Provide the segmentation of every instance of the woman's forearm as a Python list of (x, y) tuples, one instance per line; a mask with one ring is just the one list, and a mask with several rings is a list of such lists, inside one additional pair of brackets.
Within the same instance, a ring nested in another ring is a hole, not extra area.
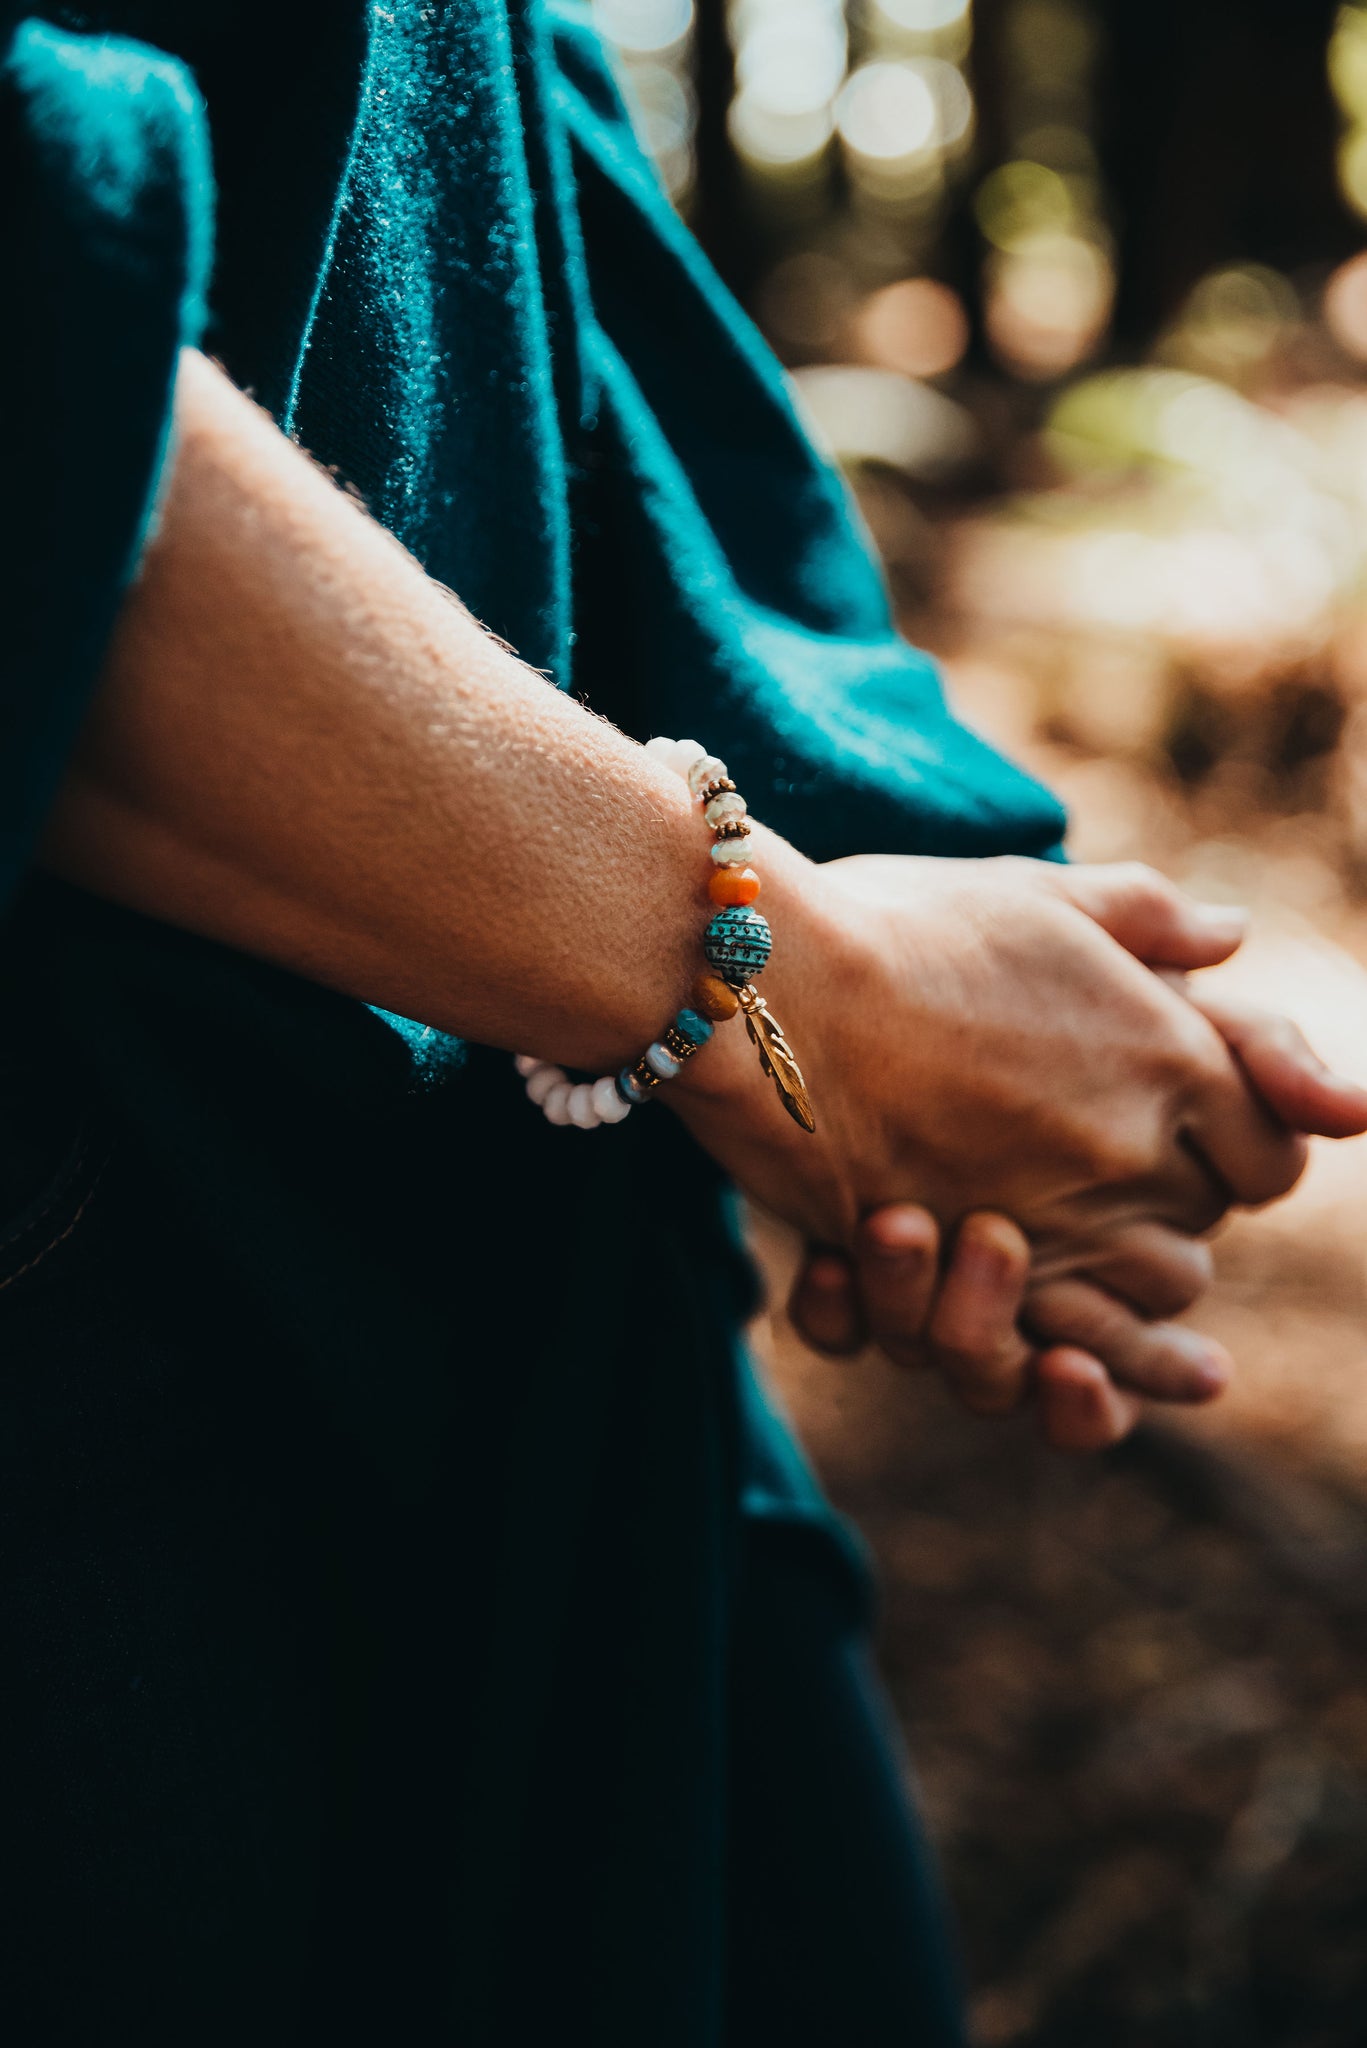
[(187, 352), (179, 375), (175, 462), (159, 524), (115, 635), (107, 672), (51, 823), (43, 858), (62, 875), (122, 902), (281, 963), (320, 981), (471, 1037), (593, 1067), (635, 1055), (687, 996), (706, 912), (707, 841), (679, 779), (508, 653), (205, 359)]
[[(68, 878), (371, 1001), (471, 1037), (601, 1071), (637, 1054), (688, 996), (707, 916), (707, 834), (680, 779), (508, 654), (206, 361), (185, 357), (179, 394), (177, 451), (161, 522), (115, 636), (108, 671), (52, 822), (45, 857)], [(817, 868), (758, 828), (755, 854), (778, 944), (763, 983), (808, 1074), (819, 1134), (797, 1131), (761, 1078), (741, 1028), (728, 1026), (666, 1094), (737, 1179), (817, 1237), (848, 1243), (860, 1213), (883, 1201), (923, 1195), (947, 1222), (978, 1206), (1004, 1207), (1065, 1272), (1109, 1228), (1148, 1215), (1189, 1228), (1221, 1205), (1214, 1183), (1194, 1165), (1188, 1133), (1240, 1198), (1263, 1199), (1294, 1178), (1299, 1156), (1262, 1118), (1214, 1031), (1065, 897), (1086, 883), (1001, 863), (867, 861)]]

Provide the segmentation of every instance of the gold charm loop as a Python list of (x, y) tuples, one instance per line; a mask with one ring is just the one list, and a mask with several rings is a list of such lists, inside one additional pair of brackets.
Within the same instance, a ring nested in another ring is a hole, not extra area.
[(762, 1070), (773, 1080), (781, 1101), (792, 1118), (807, 1132), (812, 1133), (817, 1126), (802, 1072), (777, 1020), (752, 983), (736, 990), (748, 1034), (757, 1049)]

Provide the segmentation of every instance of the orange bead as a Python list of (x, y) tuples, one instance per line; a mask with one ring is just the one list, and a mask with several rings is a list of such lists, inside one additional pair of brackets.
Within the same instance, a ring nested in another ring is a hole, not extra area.
[(720, 906), (729, 907), (749, 905), (760, 893), (761, 883), (758, 874), (749, 866), (741, 868), (718, 867), (710, 878), (708, 888), (712, 901)]
[(691, 1006), (712, 1022), (722, 1022), (734, 1016), (740, 1004), (736, 991), (718, 976), (703, 972), (695, 980), (691, 994)]

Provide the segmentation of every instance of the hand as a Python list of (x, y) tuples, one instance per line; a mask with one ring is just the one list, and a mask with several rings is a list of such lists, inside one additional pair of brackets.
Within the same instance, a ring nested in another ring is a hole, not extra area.
[[(1225, 1387), (1232, 1367), (1224, 1348), (1188, 1329), (1145, 1318), (1106, 1288), (1079, 1282), (1059, 1313), (1075, 1325), (1077, 1341), (1036, 1346), (1020, 1332), (1029, 1281), (1030, 1246), (1009, 1219), (980, 1211), (964, 1219), (942, 1276), (939, 1233), (933, 1217), (915, 1205), (894, 1203), (861, 1223), (854, 1258), (823, 1249), (808, 1258), (794, 1286), (789, 1310), (796, 1329), (813, 1348), (840, 1357), (875, 1342), (895, 1365), (938, 1370), (961, 1403), (977, 1414), (1005, 1414), (1033, 1395), (1045, 1438), (1058, 1449), (1088, 1452), (1112, 1445), (1128, 1433), (1142, 1413), (1142, 1396), (1190, 1404), (1210, 1400)], [(1210, 1278), (1207, 1247), (1174, 1239), (1164, 1258), (1154, 1235), (1114, 1254), (1111, 1277), (1137, 1287), (1155, 1313), (1172, 1314), (1189, 1305)]]
[(756, 1076), (752, 1052), (738, 1029), (727, 1029), (670, 1091), (670, 1103), (745, 1189), (815, 1240), (850, 1251), (861, 1216), (891, 1200), (920, 1199), (948, 1229), (975, 1208), (1010, 1213), (1030, 1235), (1037, 1282), (1085, 1271), (1125, 1227), (1142, 1224), (1188, 1235), (1210, 1226), (1233, 1201), (1262, 1202), (1288, 1190), (1304, 1165), (1304, 1143), (1258, 1101), (1212, 1025), (1125, 948), (1180, 970), (1214, 963), (1237, 946), (1243, 923), (1193, 905), (1142, 869), (1072, 869), (1029, 861), (861, 858), (814, 869), (766, 834), (759, 853), (766, 875), (777, 870), (776, 955), (764, 986), (806, 1069), (820, 1124), (815, 1139), (797, 1131)]
[[(1034, 1392), (1045, 1435), (1059, 1448), (1094, 1449), (1120, 1440), (1143, 1412), (1139, 1394), (1162, 1401), (1201, 1402), (1219, 1392), (1231, 1366), (1222, 1348), (1188, 1330), (1144, 1318), (1177, 1314), (1203, 1291), (1211, 1273), (1209, 1249), (1160, 1230), (1133, 1229), (1097, 1258), (1088, 1279), (1060, 1280), (1028, 1294), (1028, 1243), (1006, 1218), (983, 1214), (968, 1217), (961, 1228), (944, 1278), (938, 1271), (939, 1235), (932, 1217), (912, 1205), (891, 1205), (861, 1223), (854, 1260), (820, 1249), (809, 1257), (793, 1290), (793, 1324), (814, 1348), (840, 1355), (877, 1342), (895, 1363), (936, 1367), (966, 1406), (978, 1412), (1005, 1412)], [(1367, 1090), (1328, 1071), (1293, 1024), (1216, 990), (1194, 985), (1186, 991), (1220, 1029), (1266, 1103), (1296, 1129), (1342, 1138), (1367, 1131)], [(1026, 1341), (1021, 1324), (1043, 1349)]]

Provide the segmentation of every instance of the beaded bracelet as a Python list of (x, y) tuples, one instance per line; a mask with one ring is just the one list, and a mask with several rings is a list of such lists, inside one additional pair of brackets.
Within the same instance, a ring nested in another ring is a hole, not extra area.
[(529, 1096), (551, 1123), (589, 1129), (622, 1121), (712, 1038), (716, 1024), (741, 1013), (760, 1060), (790, 1115), (809, 1133), (816, 1127), (803, 1076), (781, 1029), (752, 983), (772, 953), (772, 933), (767, 920), (751, 906), (761, 890), (760, 878), (748, 863), (751, 843), (746, 804), (727, 774), (726, 764), (695, 741), (652, 738), (646, 749), (684, 777), (714, 835), (708, 894), (716, 908), (701, 941), (709, 966), (694, 982), (690, 1002), (633, 1066), (590, 1082), (573, 1083), (561, 1067), (523, 1054), (515, 1062)]

